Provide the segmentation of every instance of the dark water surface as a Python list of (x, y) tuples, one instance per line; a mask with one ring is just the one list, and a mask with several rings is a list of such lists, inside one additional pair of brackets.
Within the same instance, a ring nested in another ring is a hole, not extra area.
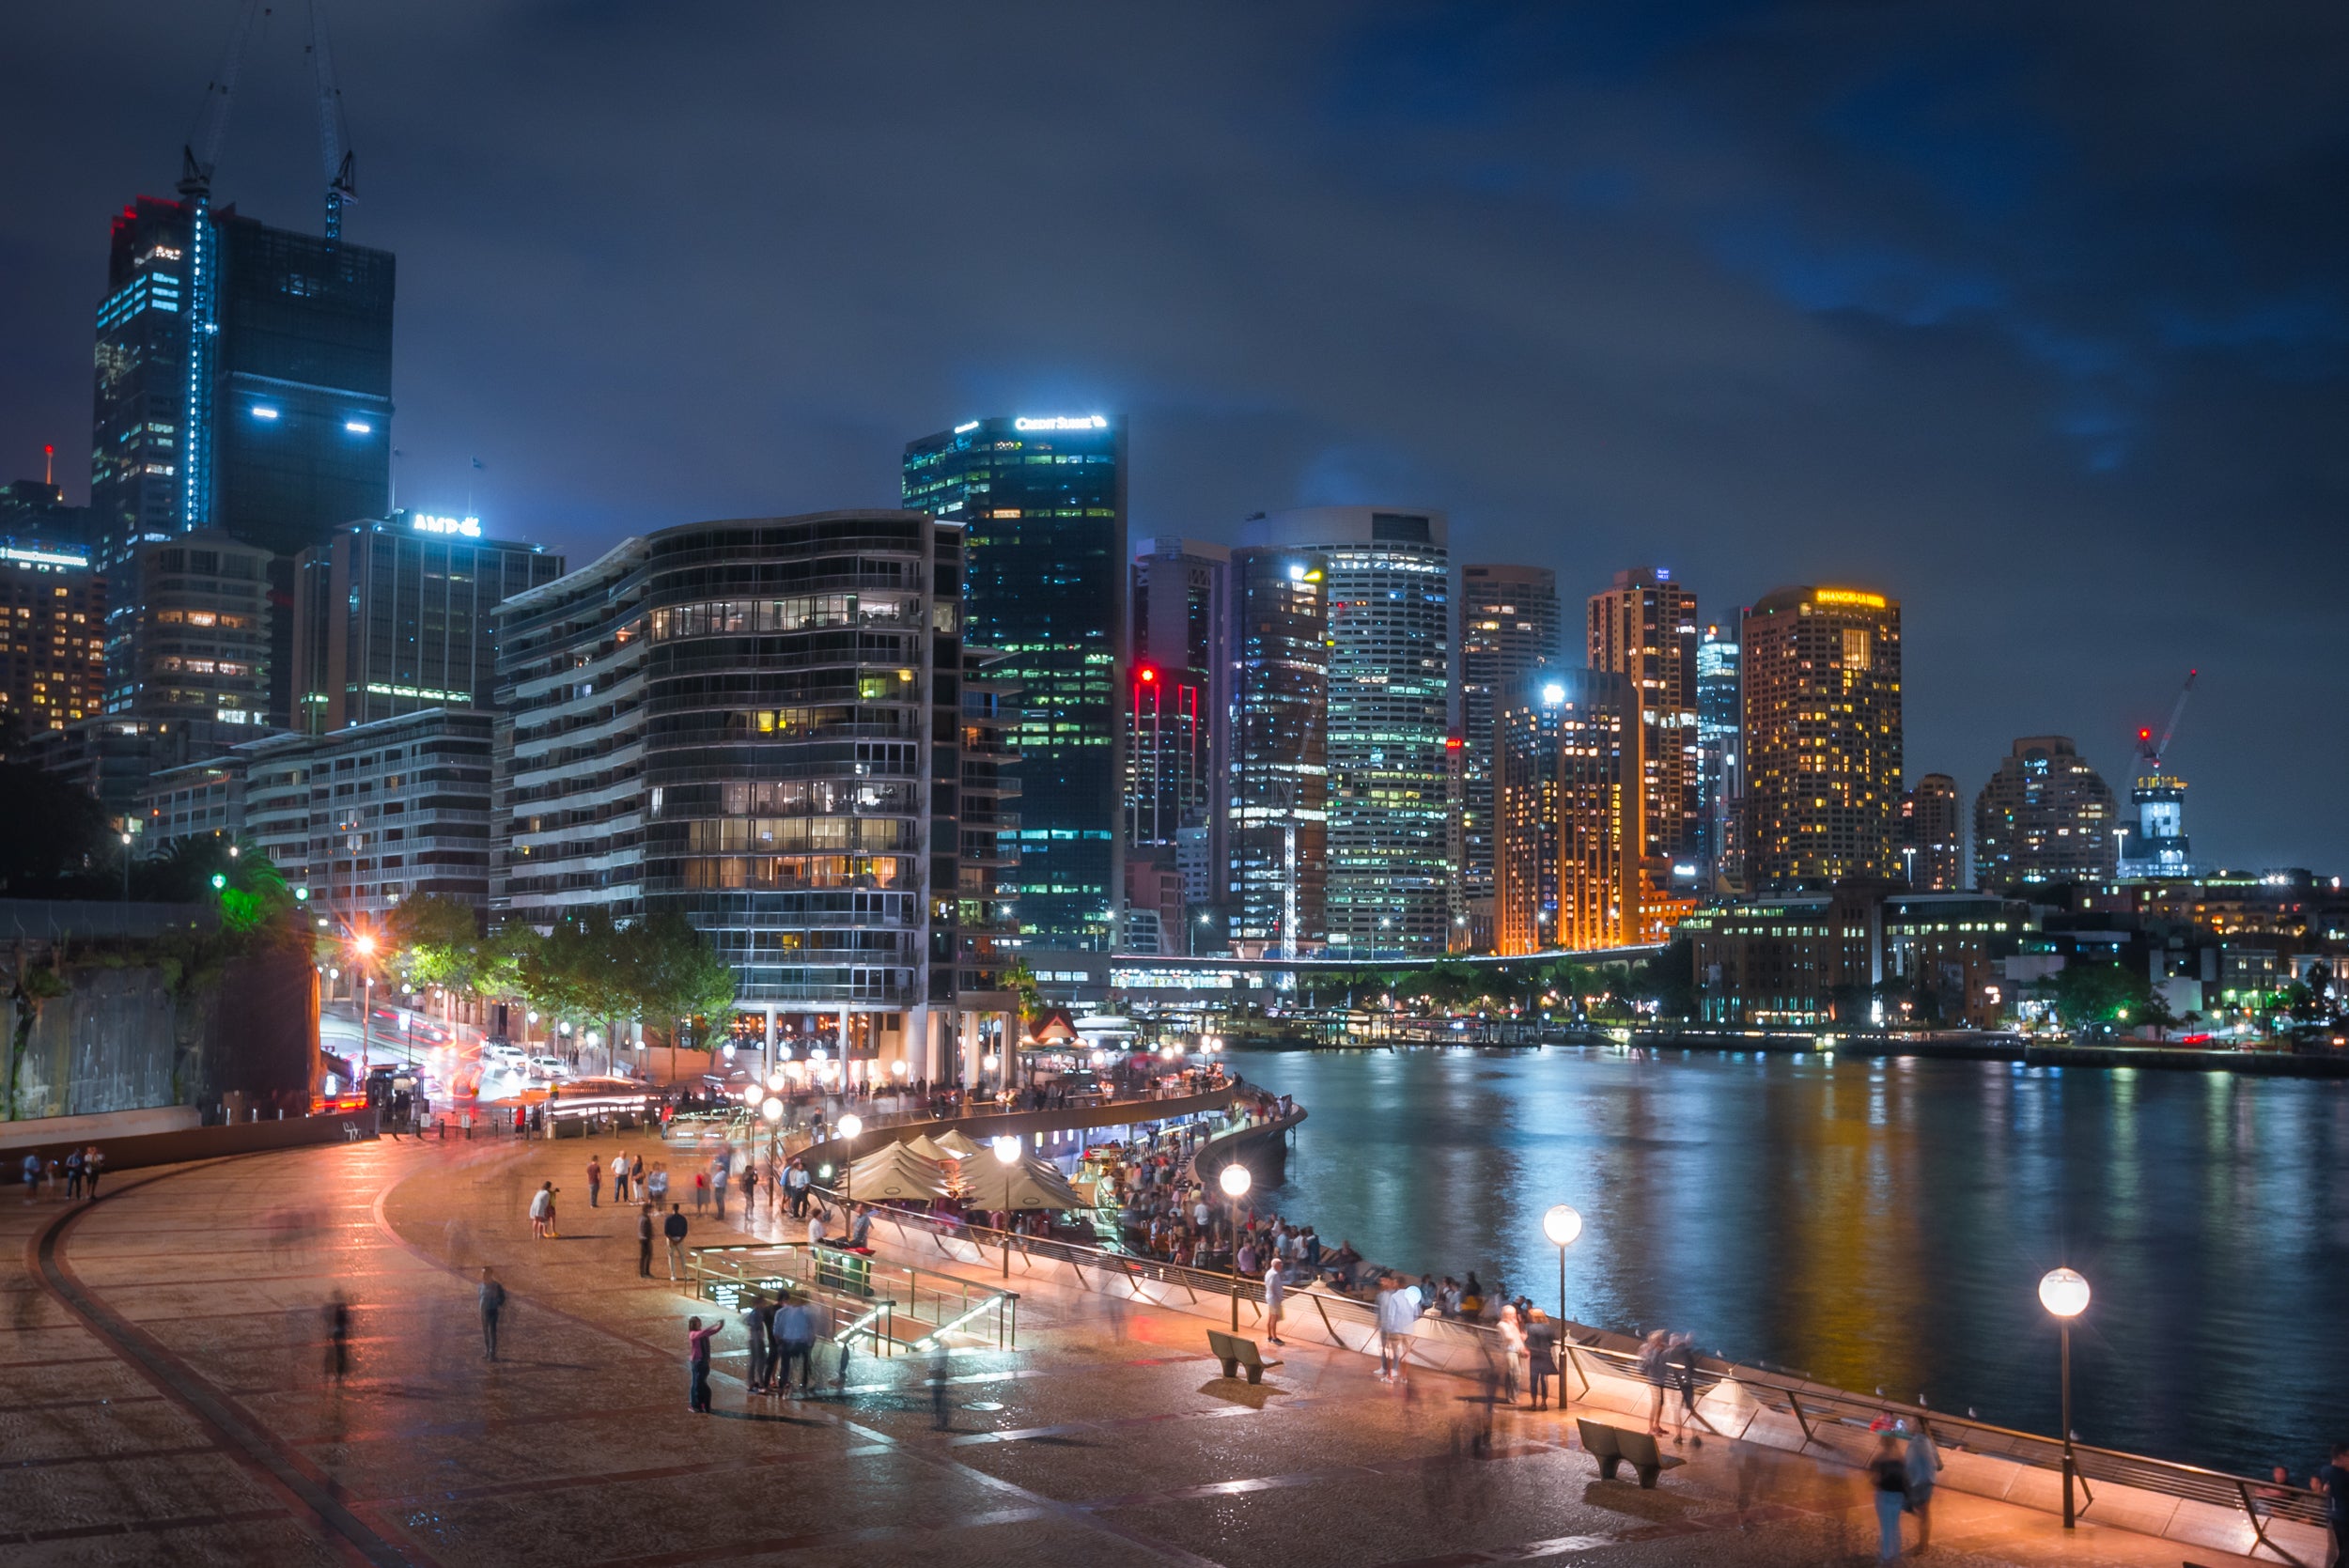
[(1230, 1053), (1248, 1080), (1296, 1095), (1309, 1112), (1269, 1205), (1377, 1261), (1412, 1270), (1497, 1278), (1555, 1310), (1559, 1255), (1539, 1231), (1542, 1213), (1562, 1201), (1582, 1211), (1587, 1230), (1566, 1257), (1565, 1312), (1575, 1320), (1622, 1329), (1668, 1326), (1730, 1356), (2050, 1434), (2058, 1427), (2058, 1333), (2034, 1294), (2045, 1270), (2067, 1263), (2090, 1279), (2094, 1300), (2075, 1329), (2075, 1424), (2084, 1441), (2254, 1474), (2279, 1461), (2305, 1478), (2349, 1425), (2349, 1083), (2165, 1071), (2029, 1069), (2008, 1064), (1555, 1048)]

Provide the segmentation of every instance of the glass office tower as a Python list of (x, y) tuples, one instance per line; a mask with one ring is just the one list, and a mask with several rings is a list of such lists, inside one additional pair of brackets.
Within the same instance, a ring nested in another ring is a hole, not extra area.
[(1003, 878), (1022, 943), (1034, 947), (1109, 949), (1123, 891), (1124, 678), (1127, 525), (1125, 432), (1121, 420), (1102, 415), (1004, 417), (972, 421), (907, 444), (902, 477), (903, 504), (968, 529), (967, 633), (969, 644), (1006, 655), (989, 672), (1017, 686), (1020, 862)]

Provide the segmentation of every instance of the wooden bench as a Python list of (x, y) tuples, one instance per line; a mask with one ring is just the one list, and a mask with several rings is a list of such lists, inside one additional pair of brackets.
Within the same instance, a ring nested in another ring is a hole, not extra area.
[(1620, 1464), (1627, 1463), (1635, 1469), (1642, 1489), (1654, 1489), (1662, 1471), (1685, 1464), (1682, 1458), (1660, 1453), (1652, 1434), (1616, 1428), (1578, 1417), (1577, 1423), (1583, 1448), (1598, 1460), (1602, 1480), (1614, 1481)]
[(1261, 1384), (1265, 1370), (1283, 1364), (1280, 1359), (1268, 1360), (1262, 1358), (1257, 1343), (1252, 1340), (1217, 1330), (1207, 1330), (1211, 1353), (1221, 1361), (1222, 1376), (1235, 1379), (1243, 1366), (1247, 1369), (1247, 1381), (1253, 1386)]

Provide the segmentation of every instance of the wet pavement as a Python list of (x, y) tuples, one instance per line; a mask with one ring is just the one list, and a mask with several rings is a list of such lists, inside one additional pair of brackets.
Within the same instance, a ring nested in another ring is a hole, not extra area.
[[(0, 1560), (9, 1564), (170, 1563), (664, 1564), (1040, 1564), (1423, 1565), (1516, 1562), (1772, 1565), (1873, 1561), (1874, 1514), (1849, 1470), (1749, 1445), (1710, 1443), (1653, 1491), (1602, 1481), (1553, 1413), (1492, 1409), (1470, 1381), (1423, 1372), (1392, 1388), (1361, 1357), (1296, 1346), (1261, 1389), (1220, 1378), (1198, 1319), (1037, 1291), (1021, 1299), (1019, 1349), (853, 1361), (844, 1393), (794, 1400), (748, 1393), (739, 1324), (716, 1342), (714, 1416), (686, 1410), (684, 1320), (714, 1310), (637, 1272), (633, 1211), (585, 1205), (584, 1162), (639, 1141), (611, 1138), (547, 1144), (374, 1142), (272, 1154), (110, 1178), (104, 1200), (77, 1209), (1, 1188)], [(2240, 1565), (2244, 1560), (2088, 1525), (2067, 1540), (2048, 1514), (1942, 1490), (1926, 1560), (1951, 1564)], [(487, 1263), (511, 1291), (495, 1363), (482, 1353), (474, 1280)], [(561, 1187), (556, 1240), (533, 1237), (524, 1206), (543, 1179)], [(327, 1305), (338, 1292), (349, 1305), (340, 1376)], [(747, 1238), (713, 1219), (694, 1221), (692, 1244)]]

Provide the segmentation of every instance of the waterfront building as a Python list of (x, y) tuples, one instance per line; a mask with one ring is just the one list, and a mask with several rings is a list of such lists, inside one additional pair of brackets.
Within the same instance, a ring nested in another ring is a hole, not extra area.
[(1709, 886), (1742, 886), (1743, 872), (1737, 833), (1742, 774), (1741, 646), (1736, 627), (1707, 625), (1700, 635), (1696, 655), (1698, 733), (1699, 841), (1697, 858)]
[(1803, 586), (1778, 589), (1746, 611), (1742, 621), (1747, 878), (1755, 889), (1771, 892), (1823, 888), (1855, 876), (1887, 880), (1900, 875), (1893, 828), (1904, 778), (1900, 604), (1876, 592), (1850, 588)]
[(1484, 939), (1460, 944), (1472, 948), (1488, 945), (1493, 921), (1496, 778), (1498, 768), (1496, 716), (1500, 705), (1536, 671), (1561, 664), (1562, 610), (1554, 572), (1547, 568), (1496, 564), (1469, 564), (1461, 571), (1459, 694), (1461, 743), (1456, 760), (1459, 778), (1455, 802), (1461, 916)]
[(106, 582), (95, 573), (86, 550), (79, 545), (32, 536), (0, 533), (0, 715), (12, 716), (26, 734), (61, 729), (101, 712), (103, 696)]
[(1187, 831), (1204, 834), (1210, 862), (1224, 854), (1223, 777), (1225, 727), (1219, 718), (1228, 706), (1230, 610), (1227, 596), (1230, 551), (1224, 546), (1172, 537), (1139, 540), (1131, 562), (1126, 800), (1128, 846), (1175, 849)]
[(479, 520), (397, 510), (385, 520), (346, 523), (299, 555), (292, 613), (300, 630), (294, 645), (301, 663), (296, 728), (314, 735), (434, 706), (491, 707), (496, 688), (494, 609), (503, 599), (561, 577), (565, 559), (540, 546), (486, 538)]
[(1125, 432), (1122, 420), (1104, 415), (982, 418), (907, 443), (900, 489), (905, 505), (967, 530), (969, 570), (965, 608), (971, 643), (1003, 653), (1002, 675), (1018, 688), (1021, 861), (1007, 881), (1022, 942), (1043, 949), (1109, 949), (1123, 889), (1127, 524)]
[(1626, 676), (1640, 702), (1642, 831), (1635, 848), (1652, 887), (1695, 888), (1701, 876), (1697, 859), (1703, 847), (1698, 699), (1699, 613), (1695, 593), (1657, 567), (1617, 572), (1610, 587), (1590, 598), (1586, 619), (1588, 667)]
[(117, 673), (124, 682), (107, 691), (108, 711), (150, 720), (198, 721), (267, 729), (273, 618), (270, 586), (271, 554), (216, 530), (198, 530), (139, 545), (124, 571), (130, 605), (108, 619), (110, 681)]
[(1327, 735), (1330, 658), (1327, 558), (1314, 551), (1257, 547), (1234, 551), (1230, 561), (1232, 675), (1230, 684), (1227, 880), (1222, 890), (1229, 942), (1242, 955), (1295, 956), (1326, 949), (1329, 809)]
[(1977, 798), (1974, 808), (1976, 873), (1983, 887), (2002, 890), (2029, 884), (2105, 882), (2115, 875), (2117, 810), (2111, 790), (2065, 736), (2019, 737)]
[[(825, 1048), (863, 1079), (902, 1061), (912, 1077), (977, 1079), (974, 1023), (955, 1032), (958, 962), (986, 970), (988, 951), (966, 939), (959, 921), (995, 890), (963, 876), (962, 739), (994, 722), (963, 702), (964, 529), (910, 511), (846, 511), (683, 525), (626, 541), (598, 562), (508, 600), (499, 608), (501, 734), (492, 910), (541, 928), (598, 908), (620, 920), (673, 911), (692, 922), (737, 973), (738, 1008), (778, 1059)], [(982, 785), (985, 808), (971, 829), (996, 862), (1003, 831), (1000, 786)], [(1001, 754), (983, 751), (976, 770), (999, 768)]]
[(1639, 720), (1639, 701), (1630, 677), (1604, 670), (1559, 670), (1536, 674), (1501, 703), (1496, 720), (1499, 775), (1496, 793), (1494, 951), (1503, 955), (1611, 947), (1647, 940), (1642, 912), (1649, 894), (1638, 847), (1645, 798), (1640, 750), (1648, 730)]
[(1998, 1028), (2017, 997), (2006, 965), (2036, 925), (2033, 911), (2023, 902), (1975, 893), (1911, 893), (1875, 879), (1854, 879), (1817, 893), (1722, 903), (1689, 913), (1678, 931), (1690, 941), (1700, 1021), (1709, 1024), (1770, 1029), (1855, 1028), (1903, 1021)]
[(1916, 891), (1947, 892), (1967, 888), (1961, 800), (1956, 781), (1948, 774), (1926, 773), (1901, 798), (1897, 845), (1901, 855), (1903, 879)]
[(1447, 522), (1440, 513), (1362, 507), (1320, 507), (1251, 518), (1245, 531), (1250, 544), (1315, 553), (1325, 563), (1330, 646), (1326, 740), (1329, 779), (1328, 944), (1332, 956), (1433, 955), (1449, 950), (1455, 870), (1449, 857), (1447, 781), (1452, 652)]
[[(382, 514), (388, 505), (395, 260), (390, 253), (271, 226), (225, 210), (142, 197), (114, 220), (107, 296), (98, 311), (92, 495), (101, 571), (118, 573), (142, 544), (209, 527), (267, 551), (270, 592), (290, 603), (296, 554), (337, 523)], [(266, 722), (290, 724), (294, 678), (292, 617), (273, 617)], [(118, 598), (115, 613), (129, 614), (134, 604)]]

